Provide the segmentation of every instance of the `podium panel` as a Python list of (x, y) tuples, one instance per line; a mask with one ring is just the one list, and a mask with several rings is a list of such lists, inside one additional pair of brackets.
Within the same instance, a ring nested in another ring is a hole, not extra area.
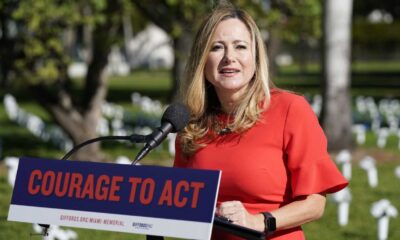
[(210, 239), (216, 202), (220, 178), (220, 171), (186, 169), (150, 166), (140, 166), (74, 161), (65, 161), (31, 158), (21, 158), (9, 211), (8, 220), (15, 221), (57, 225), (104, 230), (193, 239)]

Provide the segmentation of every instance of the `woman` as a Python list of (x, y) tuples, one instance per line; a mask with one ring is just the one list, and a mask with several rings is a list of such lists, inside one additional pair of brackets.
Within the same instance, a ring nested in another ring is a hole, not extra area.
[[(179, 167), (222, 170), (222, 174), (218, 198), (217, 214), (229, 218), (233, 223), (268, 233), (268, 239), (305, 239), (300, 225), (321, 218), (325, 205), (325, 194), (337, 191), (345, 187), (347, 183), (328, 156), (326, 139), (314, 113), (303, 97), (278, 89), (269, 81), (267, 59), (261, 35), (253, 19), (246, 13), (231, 6), (219, 6), (206, 18), (196, 36), (188, 63), (181, 93), (183, 103), (187, 105), (191, 113), (191, 119), (188, 125), (178, 136), (174, 166)], [(213, 231), (213, 239), (236, 239), (230, 234)]]

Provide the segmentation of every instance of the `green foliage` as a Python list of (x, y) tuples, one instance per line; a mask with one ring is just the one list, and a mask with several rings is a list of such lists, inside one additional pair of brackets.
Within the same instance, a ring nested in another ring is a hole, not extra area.
[[(278, 0), (272, 1), (271, 8), (267, 9), (263, 6), (263, 2), (259, 0), (254, 1), (238, 0), (232, 0), (231, 2), (236, 6), (249, 12), (255, 19), (260, 28), (270, 30), (278, 33), (287, 40), (291, 42), (298, 42), (300, 37), (307, 38), (319, 38), (321, 35), (321, 20), (322, 8), (320, 0), (298, 0), (280, 1)], [(207, 14), (210, 10), (218, 1), (196, 1), (174, 0), (167, 0), (166, 3), (170, 11), (179, 14), (176, 17), (171, 14), (170, 18), (178, 20), (173, 23), (171, 36), (178, 36), (181, 32), (181, 20), (194, 25), (198, 22), (199, 18)]]
[(321, 36), (321, 28), (322, 10), (322, 6), (319, 0), (308, 0), (304, 1), (294, 0), (289, 1), (285, 1), (286, 4), (285, 8), (287, 12), (283, 17), (282, 22), (283, 20), (285, 25), (282, 29), (282, 37), (292, 43), (300, 42), (298, 41), (302, 40), (306, 40), (319, 39)]
[[(150, 16), (150, 20), (154, 21), (170, 35), (173, 39), (177, 39), (182, 35), (184, 31), (189, 31), (193, 30), (191, 27), (195, 26), (199, 19), (208, 13), (211, 7), (205, 1), (189, 0), (177, 0), (155, 1), (145, 3), (139, 0), (138, 4), (145, 8), (148, 12), (147, 16)], [(157, 14), (154, 14), (154, 9), (163, 9), (163, 11), (158, 11)]]
[(19, 33), (19, 49), (21, 49), (21, 57), (17, 58), (15, 75), (16, 79), (33, 84), (37, 84), (41, 82), (48, 84), (57, 81), (62, 74), (60, 69), (65, 69), (69, 59), (64, 57), (64, 49), (61, 36), (65, 28), (71, 27), (79, 21), (79, 16), (74, 9), (73, 1), (67, 1), (61, 4), (50, 0), (27, 0), (19, 2), (18, 6), (12, 14), (13, 18), (20, 26)]
[[(93, 33), (100, 27), (111, 22), (121, 22), (121, 18), (124, 12), (132, 9), (129, 1), (125, 0), (112, 1), (104, 0), (70, 0), (66, 1), (46, 0), (21, 0), (14, 6), (9, 8), (11, 19), (7, 20), (16, 22), (18, 27), (18, 34), (15, 40), (17, 42), (14, 55), (17, 56), (15, 60), (13, 78), (20, 86), (40, 84), (51, 85), (66, 81), (68, 77), (66, 73), (68, 65), (73, 59), (67, 46), (66, 35), (68, 31), (76, 31), (83, 27), (90, 28)], [(111, 4), (121, 8), (118, 14), (110, 13), (107, 9)], [(107, 42), (107, 45), (117, 41), (121, 36), (109, 36), (112, 42)], [(107, 41), (106, 37), (103, 41)]]
[(352, 32), (353, 42), (355, 46), (363, 48), (363, 49), (372, 47), (377, 46), (378, 42), (380, 47), (393, 48), (398, 47), (400, 42), (400, 31), (394, 29), (400, 29), (400, 21), (395, 21), (389, 24), (383, 23), (368, 23), (363, 19), (357, 18), (353, 23)]

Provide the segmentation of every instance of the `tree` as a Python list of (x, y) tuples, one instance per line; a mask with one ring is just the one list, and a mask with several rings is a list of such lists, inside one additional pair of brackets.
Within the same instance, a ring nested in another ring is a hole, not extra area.
[(271, 0), (266, 2), (270, 2), (270, 6), (262, 12), (258, 11), (258, 24), (260, 27), (268, 30), (269, 34), (267, 42), (270, 64), (271, 76), (275, 75), (278, 67), (275, 62), (275, 59), (281, 51), (282, 42), (285, 41), (291, 44), (297, 44), (300, 51), (299, 56), (296, 56), (301, 68), (300, 70), (305, 70), (305, 66), (307, 61), (306, 51), (310, 44), (310, 42), (316, 42), (321, 36), (321, 20), (322, 12), (320, 0)]
[[(173, 97), (178, 88), (186, 60), (190, 50), (193, 32), (202, 17), (206, 15), (213, 5), (220, 1), (154, 0), (150, 1), (128, 0), (74, 0), (66, 1), (44, 0), (5, 0), (0, 3), (0, 22), (2, 33), (0, 50), (1, 60), (2, 83), (10, 83), (23, 89), (29, 89), (29, 93), (48, 111), (55, 121), (70, 137), (75, 145), (96, 136), (96, 130), (97, 122), (100, 116), (100, 107), (105, 98), (107, 77), (105, 70), (108, 54), (112, 45), (122, 40), (120, 36), (122, 31), (121, 22), (127, 23), (126, 16), (138, 19), (138, 11), (171, 35), (175, 49), (175, 63), (173, 71), (174, 87)], [(86, 59), (89, 66), (88, 73), (82, 83), (69, 78), (67, 74), (67, 68), (72, 59), (70, 34), (83, 29), (86, 41), (79, 41), (90, 50), (91, 55)], [(267, 1), (246, 1), (239, 0), (233, 1), (236, 5), (249, 11), (252, 16), (259, 20), (260, 27), (267, 26), (273, 26), (275, 22), (286, 23), (286, 19), (290, 19), (292, 13), (279, 14), (284, 5), (282, 1), (276, 0), (277, 4), (267, 14), (264, 5)], [(79, 151), (74, 158), (85, 160), (99, 160), (103, 158), (99, 144), (92, 144)], [(8, 23), (14, 23), (18, 32), (14, 35), (7, 31)], [(313, 1), (317, 0), (294, 0), (288, 3)], [(288, 9), (297, 9), (290, 3)], [(137, 9), (133, 12), (132, 2)]]
[[(172, 91), (170, 97), (171, 100), (176, 96), (183, 74), (186, 62), (189, 55), (194, 33), (202, 18), (206, 16), (216, 4), (230, 2), (226, 0), (195, 1), (181, 0), (154, 0), (150, 1), (132, 0), (132, 2), (141, 12), (145, 16), (152, 22), (157, 25), (171, 36), (173, 44), (175, 56), (172, 72), (172, 80), (173, 78)], [(245, 8), (257, 16), (264, 12), (261, 7), (261, 1), (238, 1), (230, 1), (236, 5), (236, 6)]]
[[(13, 82), (21, 89), (26, 89), (49, 113), (55, 121), (67, 134), (76, 145), (90, 138), (97, 137), (96, 129), (98, 120), (101, 115), (101, 105), (106, 97), (107, 89), (106, 85), (107, 75), (105, 70), (111, 46), (120, 40), (120, 35), (123, 12), (129, 2), (122, 0), (74, 0), (66, 1), (44, 0), (26, 0), (14, 1), (10, 0), (5, 2), (9, 6), (2, 6), (2, 8), (10, 9), (8, 22), (15, 22), (17, 27), (16, 45), (14, 48), (11, 74)], [(67, 71), (68, 65), (72, 60), (63, 37), (69, 31), (74, 31), (83, 26), (90, 26), (89, 31), (92, 40), (91, 49), (92, 56), (88, 59), (88, 72), (82, 84), (78, 84), (68, 77)], [(74, 158), (82, 160), (100, 161), (104, 158), (100, 150), (100, 143), (94, 143), (77, 152)]]
[[(289, 39), (293, 42), (299, 42), (298, 37), (299, 25), (304, 39), (308, 37), (319, 37), (319, 20), (321, 14), (319, 0), (290, 0), (284, 1), (280, 0), (266, 1), (220, 0), (198, 1), (176, 0), (154, 0), (150, 1), (132, 0), (135, 6), (142, 11), (141, 13), (165, 31), (171, 36), (175, 52), (175, 58), (172, 72), (173, 86), (171, 98), (175, 96), (179, 87), (179, 83), (182, 77), (186, 61), (190, 51), (194, 31), (202, 18), (217, 4), (231, 2), (241, 8), (246, 9), (256, 20), (260, 28), (268, 30), (270, 37), (268, 43), (272, 48), (269, 51), (270, 59), (274, 59), (279, 51), (278, 46), (281, 38)], [(272, 65), (275, 61), (271, 61)]]
[(352, 130), (351, 132), (352, 120), (350, 88), (351, 84), (350, 73), (351, 34), (352, 0), (326, 0), (324, 7), (324, 23), (323, 48), (324, 52), (323, 61), (323, 75), (322, 79), (323, 97), (324, 100), (321, 115), (321, 121), (324, 129), (327, 136), (330, 150), (338, 150), (350, 147), (352, 142)]
[(14, 57), (12, 53), (16, 45), (15, 26), (11, 20), (12, 16), (11, 15), (15, 9), (17, 4), (16, 1), (10, 0), (3, 0), (0, 4), (0, 64), (0, 86), (4, 87), (10, 82), (8, 77), (10, 73), (10, 69), (12, 68), (11, 64), (13, 61), (13, 57)]
[(187, 58), (191, 48), (191, 44), (194, 32), (194, 28), (199, 19), (204, 16), (209, 9), (208, 4), (201, 1), (169, 0), (154, 0), (150, 1), (132, 0), (132, 2), (147, 18), (169, 34), (172, 40), (174, 51), (174, 63), (172, 71), (172, 75), (173, 83), (172, 92), (170, 96), (171, 100), (175, 96), (179, 88), (179, 84), (183, 74)]

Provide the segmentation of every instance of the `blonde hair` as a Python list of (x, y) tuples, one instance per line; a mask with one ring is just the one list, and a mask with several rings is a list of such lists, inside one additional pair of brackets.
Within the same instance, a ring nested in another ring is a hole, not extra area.
[(210, 129), (217, 131), (216, 123), (218, 122), (217, 116), (219, 112), (220, 103), (213, 87), (205, 78), (204, 71), (208, 55), (211, 49), (213, 35), (218, 24), (225, 20), (234, 18), (238, 19), (244, 23), (249, 31), (254, 45), (256, 66), (254, 76), (249, 85), (247, 93), (243, 96), (233, 113), (234, 117), (233, 121), (228, 126), (233, 132), (240, 133), (244, 132), (256, 123), (260, 116), (260, 114), (268, 105), (270, 98), (270, 88), (273, 84), (269, 81), (268, 66), (268, 62), (263, 40), (256, 24), (252, 18), (244, 11), (236, 8), (231, 5), (219, 5), (206, 18), (201, 25), (195, 37), (190, 55), (186, 66), (184, 78), (180, 90), (180, 94), (181, 100), (188, 108), (191, 114), (191, 119), (189, 123), (179, 135), (179, 139), (182, 151), (185, 156), (189, 156), (199, 149), (206, 146), (208, 142), (217, 136), (208, 134)]

